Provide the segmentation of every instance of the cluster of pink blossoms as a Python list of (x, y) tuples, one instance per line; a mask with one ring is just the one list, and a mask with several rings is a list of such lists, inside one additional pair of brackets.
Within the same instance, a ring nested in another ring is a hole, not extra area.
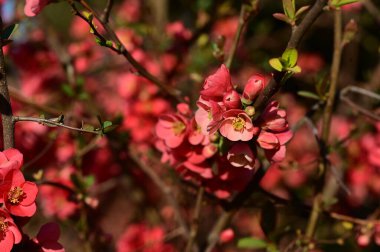
[(253, 75), (245, 85), (243, 93), (239, 94), (233, 87), (228, 69), (223, 64), (215, 73), (206, 79), (197, 104), (198, 109), (193, 116), (187, 104), (180, 104), (176, 107), (178, 112), (161, 116), (156, 126), (156, 132), (158, 139), (156, 146), (163, 153), (162, 162), (168, 161), (186, 179), (201, 182), (206, 189), (220, 198), (228, 198), (232, 193), (243, 190), (259, 166), (257, 159), (257, 146), (262, 149), (267, 159), (272, 162), (278, 162), (284, 160), (286, 149), (285, 144), (291, 139), (292, 135), (286, 119), (286, 111), (279, 108), (278, 102), (270, 102), (258, 118), (254, 120), (255, 110), (253, 104), (265, 85), (265, 78), (259, 75)]
[(23, 164), (23, 155), (16, 149), (8, 149), (0, 153), (0, 235), (0, 247), (2, 252), (10, 252), (15, 244), (23, 243), (23, 247), (30, 251), (47, 251), (64, 252), (63, 247), (58, 243), (59, 233), (59, 228), (57, 224), (51, 223), (42, 226), (40, 231), (36, 238), (30, 239), (23, 235), (13, 217), (30, 217), (34, 215), (36, 211), (36, 204), (35, 202), (38, 191), (37, 185), (32, 182), (26, 181), (20, 169)]

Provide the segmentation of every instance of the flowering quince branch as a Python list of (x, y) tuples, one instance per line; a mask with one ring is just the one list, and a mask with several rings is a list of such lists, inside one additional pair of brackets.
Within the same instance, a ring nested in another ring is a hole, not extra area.
[[(328, 1), (329, 0), (316, 0), (312, 8), (308, 11), (306, 15), (298, 26), (294, 27), (291, 36), (287, 45), (287, 49), (297, 48), (302, 38), (312, 24), (322, 12)], [(257, 116), (259, 115), (274, 94), (278, 92), (281, 87), (283, 83), (282, 81), (287, 72), (282, 70), (281, 72), (274, 72), (273, 76), (267, 85), (264, 90), (254, 104), (254, 106), (258, 112)]]
[(62, 116), (55, 118), (48, 119), (42, 118), (27, 117), (19, 116), (13, 116), (13, 122), (20, 122), (24, 121), (35, 122), (42, 124), (49, 127), (60, 127), (80, 132), (102, 135), (104, 134), (104, 129), (106, 128), (100, 129), (96, 129), (92, 130), (84, 128), (85, 127), (79, 128), (71, 126), (65, 125), (63, 121), (64, 117)]
[(376, 7), (372, 1), (370, 0), (362, 0), (361, 2), (372, 16), (376, 19), (377, 22), (380, 26), (380, 10), (376, 8)]
[[(124, 46), (115, 33), (109, 26), (108, 23), (104, 22), (100, 16), (88, 5), (86, 1), (82, 0), (77, 1), (90, 13), (88, 17), (84, 16), (77, 8), (73, 0), (68, 0), (69, 3), (73, 10), (75, 15), (79, 17), (89, 24), (91, 31), (95, 36), (98, 44), (102, 46), (106, 47), (119, 54), (123, 55), (132, 66), (136, 69), (139, 74), (159, 87), (163, 91), (180, 102), (183, 101), (179, 90), (176, 89), (171, 86), (164, 83), (156, 77), (150, 73), (140, 64), (137, 61)], [(94, 17), (97, 19), (111, 37), (113, 41), (107, 39), (98, 32), (95, 26), (92, 21)]]
[[(12, 148), (14, 145), (14, 124), (12, 120), (12, 111), (9, 93), (6, 75), (5, 64), (3, 49), (3, 39), (0, 35), (0, 109), (2, 121), (3, 133), (2, 131), (4, 149)], [(3, 31), (2, 17), (0, 15), (0, 31)]]

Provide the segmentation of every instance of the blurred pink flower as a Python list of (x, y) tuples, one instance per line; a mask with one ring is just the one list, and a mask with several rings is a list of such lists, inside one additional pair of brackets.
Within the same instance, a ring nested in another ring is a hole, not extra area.
[(20, 243), (22, 239), (22, 235), (18, 228), (9, 214), (9, 213), (4, 210), (0, 208), (0, 247), (2, 252), (10, 252), (14, 244), (16, 244)]
[(65, 252), (65, 250), (62, 245), (58, 242), (60, 236), (60, 232), (59, 225), (56, 223), (47, 223), (42, 226), (39, 231), (37, 235), (33, 240), (34, 243), (41, 247), (41, 251), (44, 252)]
[(50, 0), (26, 0), (26, 3), (24, 8), (24, 12), (26, 16), (32, 17), (40, 13), (45, 6), (50, 3)]

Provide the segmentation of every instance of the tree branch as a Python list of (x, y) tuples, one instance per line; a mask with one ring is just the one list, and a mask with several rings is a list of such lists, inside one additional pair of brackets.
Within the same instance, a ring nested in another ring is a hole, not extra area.
[(108, 0), (105, 8), (102, 15), (101, 20), (103, 23), (107, 24), (109, 21), (110, 14), (113, 6), (114, 1), (112, 0)]
[[(6, 149), (14, 147), (14, 124), (12, 120), (12, 110), (9, 93), (7, 80), (5, 66), (5, 60), (3, 50), (3, 40), (0, 36), (0, 109), (2, 122), (3, 132), (2, 131), (3, 139), (3, 145), (4, 149)], [(0, 15), (0, 31), (4, 30), (3, 29), (2, 17)]]

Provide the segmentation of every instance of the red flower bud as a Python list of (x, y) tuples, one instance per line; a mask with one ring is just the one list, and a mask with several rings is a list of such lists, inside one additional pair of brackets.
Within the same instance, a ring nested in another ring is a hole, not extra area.
[(264, 88), (265, 79), (263, 76), (259, 75), (253, 75), (248, 81), (246, 85), (245, 86), (243, 93), (243, 99), (242, 99), (245, 104), (251, 104), (254, 100)]

